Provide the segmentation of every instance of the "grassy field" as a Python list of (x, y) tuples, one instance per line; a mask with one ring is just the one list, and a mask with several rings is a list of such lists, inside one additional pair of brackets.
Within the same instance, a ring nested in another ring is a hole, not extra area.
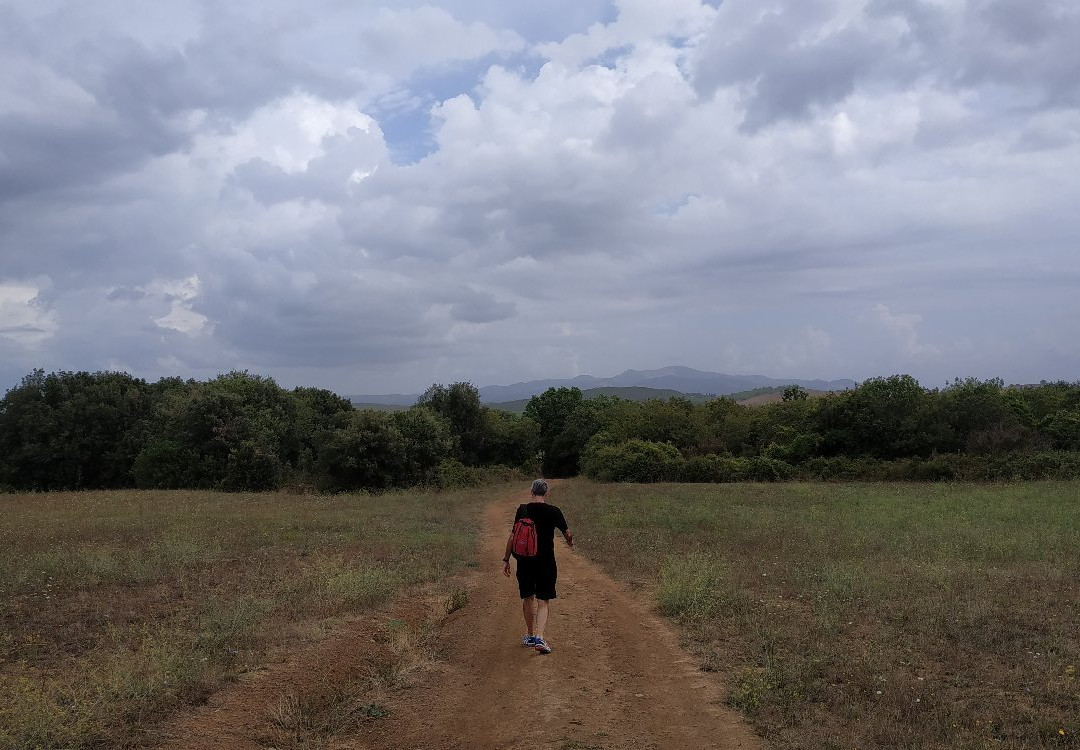
[(552, 498), (566, 513), (583, 552), (601, 563), (613, 575), (646, 586), (663, 612), (677, 621), (688, 646), (699, 656), (703, 667), (729, 676), (729, 700), (778, 748), (1080, 748), (1080, 483), (1033, 483), (997, 486), (848, 484), (692, 485), (602, 485), (577, 480), (560, 485)]
[(325, 497), (139, 491), (0, 495), (0, 749), (130, 747), (152, 741), (154, 727), (179, 708), (203, 702), (211, 692), (294, 643), (319, 637), (344, 617), (380, 608), (405, 587), (443, 579), (473, 564), (478, 509), (506, 489), (500, 487), (441, 494), (398, 493)]

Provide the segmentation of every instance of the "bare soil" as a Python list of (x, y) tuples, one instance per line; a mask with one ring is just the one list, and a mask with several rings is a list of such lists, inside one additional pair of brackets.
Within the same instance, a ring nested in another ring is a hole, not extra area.
[[(479, 550), (480, 570), (464, 582), (468, 604), (440, 621), (436, 633), (439, 658), (371, 701), (370, 678), (385, 662), (387, 622), (391, 616), (413, 623), (432, 616), (431, 601), (401, 602), (390, 616), (353, 620), (330, 637), (264, 671), (249, 676), (213, 697), (208, 705), (169, 724), (163, 746), (173, 750), (221, 750), (300, 747), (448, 750), (523, 749), (581, 750), (717, 748), (762, 748), (766, 746), (723, 700), (723, 675), (703, 673), (680, 647), (672, 629), (639, 598), (558, 540), (559, 598), (553, 602), (547, 635), (554, 652), (546, 657), (520, 645), (524, 629), (516, 583), (501, 574), (501, 556), (516, 504), (528, 500), (525, 492), (501, 499), (486, 509)], [(336, 686), (368, 685), (353, 701), (389, 710), (389, 716), (369, 716), (330, 735), (290, 734), (281, 730), (283, 713), (307, 696), (330, 700)]]

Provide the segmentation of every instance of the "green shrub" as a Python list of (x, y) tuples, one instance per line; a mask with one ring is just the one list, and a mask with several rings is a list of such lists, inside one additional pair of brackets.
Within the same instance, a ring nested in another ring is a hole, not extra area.
[(734, 482), (753, 481), (766, 482), (783, 480), (791, 477), (793, 470), (791, 466), (785, 462), (775, 459), (762, 456), (748, 457), (721, 458), (718, 463), (720, 471), (718, 482)]
[(448, 458), (440, 462), (436, 468), (433, 477), (433, 483), (438, 489), (445, 490), (479, 486), (483, 481), (483, 471), (466, 466), (456, 459)]
[(245, 440), (230, 452), (222, 488), (229, 491), (254, 491), (275, 490), (281, 486), (283, 469), (280, 459), (272, 450), (251, 440)]
[(451, 457), (454, 450), (454, 439), (449, 424), (445, 418), (431, 409), (414, 407), (404, 411), (393, 413), (390, 417), (403, 440), (403, 456), (401, 474), (402, 485), (424, 484), (441, 460)]
[(964, 470), (951, 455), (943, 455), (924, 460), (912, 459), (904, 459), (881, 463), (882, 480), (890, 481), (955, 481), (963, 476)]
[(404, 473), (405, 440), (389, 414), (367, 410), (339, 414), (334, 419), (334, 429), (324, 431), (316, 437), (316, 449), (315, 468), (319, 489), (326, 491), (380, 490), (398, 485)]
[(771, 443), (764, 453), (766, 457), (783, 461), (789, 464), (797, 464), (806, 462), (816, 456), (822, 442), (821, 436), (815, 433), (798, 433), (782, 444)]
[(180, 446), (168, 439), (155, 439), (148, 443), (137, 456), (132, 469), (132, 473), (137, 487), (145, 489), (175, 489), (199, 486), (198, 479), (194, 470), (199, 458), (194, 450)]
[(790, 479), (794, 473), (793, 467), (785, 461), (761, 456), (746, 459), (745, 480), (750, 481), (769, 482)]
[(1080, 450), (1080, 409), (1075, 409), (1070, 412), (1064, 411), (1053, 414), (1040, 421), (1039, 431), (1048, 436), (1053, 442), (1054, 447), (1069, 450)]
[(927, 459), (899, 459), (891, 461), (880, 461), (868, 458), (850, 458), (842, 456), (827, 458), (815, 458), (797, 468), (796, 475), (801, 480), (849, 481), (973, 481), (988, 482), (997, 481), (1064, 480), (1080, 478), (1080, 453), (1061, 451), (1046, 451), (1034, 453), (1018, 452), (1002, 454), (977, 455), (957, 453), (940, 454)]
[(694, 456), (686, 460), (682, 466), (679, 481), (691, 483), (715, 483), (724, 481), (725, 471), (725, 459), (718, 454), (708, 454), (703, 456)]
[(829, 481), (842, 480), (853, 480), (865, 477), (865, 461), (861, 461), (844, 456), (826, 457), (813, 458), (800, 468), (800, 477), (804, 479)]
[(1005, 456), (998, 469), (1002, 476), (992, 477), (996, 479), (1023, 480), (1048, 479), (1067, 479), (1080, 478), (1080, 453), (1061, 451), (1046, 451), (1035, 453), (1022, 453)]
[(615, 446), (604, 446), (591, 451), (586, 456), (583, 468), (586, 474), (602, 481), (643, 482), (676, 481), (682, 472), (683, 458), (677, 449), (669, 443), (657, 443), (636, 439), (632, 439)]

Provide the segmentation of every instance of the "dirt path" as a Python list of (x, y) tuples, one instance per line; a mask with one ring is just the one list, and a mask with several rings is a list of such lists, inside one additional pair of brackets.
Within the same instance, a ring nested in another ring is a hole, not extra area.
[[(519, 644), (523, 626), (515, 582), (502, 576), (500, 559), (516, 504), (528, 500), (526, 492), (505, 499), (487, 508), (480, 552), (481, 571), (468, 581), (469, 603), (443, 623), (439, 636), (447, 661), (388, 697), (389, 717), (363, 723), (360, 731), (327, 742), (327, 747), (381, 750), (589, 750), (719, 748), (765, 748), (764, 743), (722, 702), (722, 687), (714, 677), (701, 673), (679, 648), (671, 628), (619, 584), (557, 540), (560, 597), (553, 603), (547, 634), (555, 652), (545, 657)], [(266, 748), (278, 745), (259, 738), (255, 728), (291, 681), (310, 679), (315, 670), (342, 670), (370, 640), (353, 632), (323, 644), (295, 664), (275, 670), (275, 675), (236, 686), (208, 707), (171, 728), (172, 748)]]

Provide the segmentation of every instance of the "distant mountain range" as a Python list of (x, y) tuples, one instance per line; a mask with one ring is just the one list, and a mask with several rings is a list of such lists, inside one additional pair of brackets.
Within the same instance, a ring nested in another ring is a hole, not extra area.
[[(550, 388), (575, 387), (582, 389), (643, 387), (687, 394), (729, 395), (759, 388), (798, 385), (808, 390), (821, 391), (838, 391), (853, 388), (858, 384), (852, 379), (831, 380), (779, 379), (759, 375), (739, 376), (702, 371), (682, 366), (672, 366), (654, 370), (627, 370), (617, 376), (606, 378), (583, 375), (567, 379), (552, 379), (528, 381), (509, 385), (491, 385), (478, 388), (481, 401), (487, 405), (532, 398)], [(384, 394), (380, 395), (354, 395), (346, 397), (356, 404), (409, 406), (416, 402), (420, 394)]]

